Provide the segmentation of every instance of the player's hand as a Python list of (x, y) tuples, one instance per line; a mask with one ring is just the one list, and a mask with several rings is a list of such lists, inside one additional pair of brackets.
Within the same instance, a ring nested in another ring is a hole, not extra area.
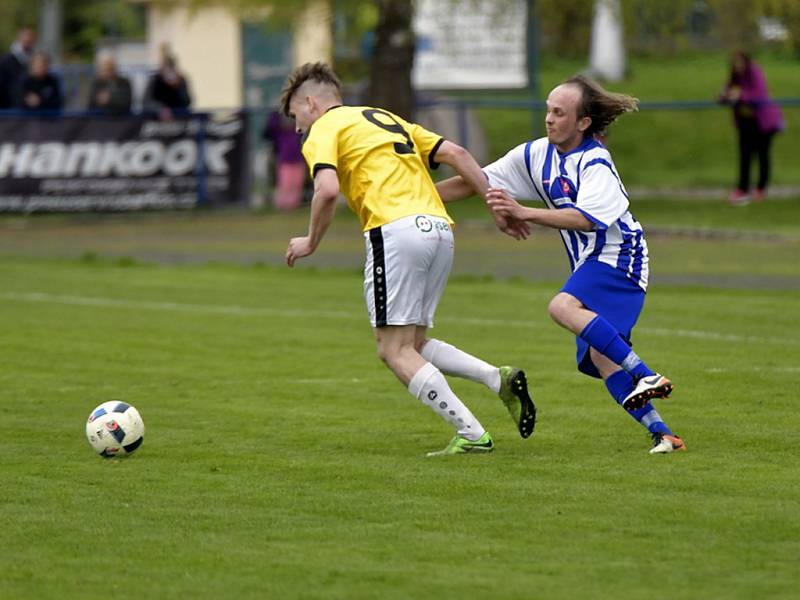
[(512, 218), (507, 218), (508, 228), (513, 233), (508, 234), (518, 240), (525, 240), (530, 236), (531, 230), (529, 223), (523, 220)]
[(296, 260), (312, 254), (314, 250), (311, 244), (310, 238), (307, 236), (290, 238), (286, 254), (286, 262), (289, 267), (293, 267)]
[(494, 212), (491, 214), (493, 214), (497, 228), (504, 233), (517, 240), (526, 240), (530, 233), (530, 228), (528, 223), (509, 217), (504, 217)]
[(494, 188), (490, 188), (486, 195), (486, 200), (487, 204), (494, 214), (498, 215), (507, 219), (511, 218), (520, 221), (524, 221), (524, 214), (525, 208), (513, 199), (505, 190)]
[(486, 197), (486, 201), (494, 216), (498, 227), (504, 232), (518, 240), (523, 240), (528, 238), (531, 232), (530, 225), (525, 219), (525, 208), (516, 202), (505, 190), (494, 188), (490, 188), (487, 193)]

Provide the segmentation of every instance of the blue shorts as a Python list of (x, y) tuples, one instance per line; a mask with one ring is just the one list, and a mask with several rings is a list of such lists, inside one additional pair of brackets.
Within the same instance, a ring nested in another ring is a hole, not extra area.
[[(570, 276), (561, 291), (569, 294), (580, 300), (582, 304), (605, 319), (620, 332), (622, 338), (631, 346), (631, 333), (643, 308), (646, 293), (620, 270), (598, 261), (588, 261), (583, 264)], [(576, 336), (577, 353), (576, 357), (578, 369), (582, 373), (599, 378), (600, 374), (591, 360), (588, 343)]]

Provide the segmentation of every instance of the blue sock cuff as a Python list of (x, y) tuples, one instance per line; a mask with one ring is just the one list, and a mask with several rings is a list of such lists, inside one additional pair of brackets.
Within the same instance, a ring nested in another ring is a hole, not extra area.
[(609, 392), (616, 402), (620, 404), (634, 388), (634, 384), (633, 379), (630, 374), (623, 370), (620, 370), (611, 375), (605, 380), (605, 384)]
[(602, 317), (598, 315), (591, 321), (586, 326), (581, 332), (579, 337), (592, 347), (620, 366), (630, 352), (630, 348), (620, 336), (618, 331), (606, 320)]
[(646, 427), (651, 434), (660, 434), (673, 435), (672, 431), (669, 429), (651, 403), (649, 403), (640, 409), (628, 411), (630, 415), (640, 423)]
[(648, 432), (655, 434), (670, 435), (674, 435), (673, 433), (666, 425), (663, 421), (657, 421), (648, 426)]
[(590, 346), (630, 373), (637, 380), (654, 373), (633, 351), (630, 346), (622, 337), (615, 327), (602, 317), (598, 315), (587, 324), (578, 336)]

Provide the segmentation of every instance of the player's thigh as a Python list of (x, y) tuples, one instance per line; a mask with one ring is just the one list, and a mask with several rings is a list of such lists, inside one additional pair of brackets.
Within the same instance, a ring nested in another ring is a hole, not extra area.
[[(436, 237), (426, 226), (422, 231), (414, 221), (422, 217), (407, 217), (372, 230), (365, 234), (367, 255), (365, 267), (364, 292), (372, 326), (377, 327), (388, 325), (425, 325), (421, 316), (428, 274), (436, 251)], [(430, 225), (425, 216), (423, 224)]]
[(432, 328), (434, 315), (445, 289), (452, 268), (454, 253), (454, 239), (452, 230), (445, 219), (434, 219), (433, 223), (438, 233), (438, 240), (435, 254), (431, 262), (426, 278), (422, 309), (423, 324)]

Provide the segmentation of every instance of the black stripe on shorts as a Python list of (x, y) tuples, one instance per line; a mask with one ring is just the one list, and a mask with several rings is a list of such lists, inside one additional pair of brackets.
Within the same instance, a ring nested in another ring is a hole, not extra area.
[(387, 304), (386, 281), (386, 275), (383, 238), (382, 234), (381, 227), (376, 227), (369, 231), (370, 240), (372, 248), (373, 269), (373, 283), (376, 327), (382, 327), (387, 325)]

